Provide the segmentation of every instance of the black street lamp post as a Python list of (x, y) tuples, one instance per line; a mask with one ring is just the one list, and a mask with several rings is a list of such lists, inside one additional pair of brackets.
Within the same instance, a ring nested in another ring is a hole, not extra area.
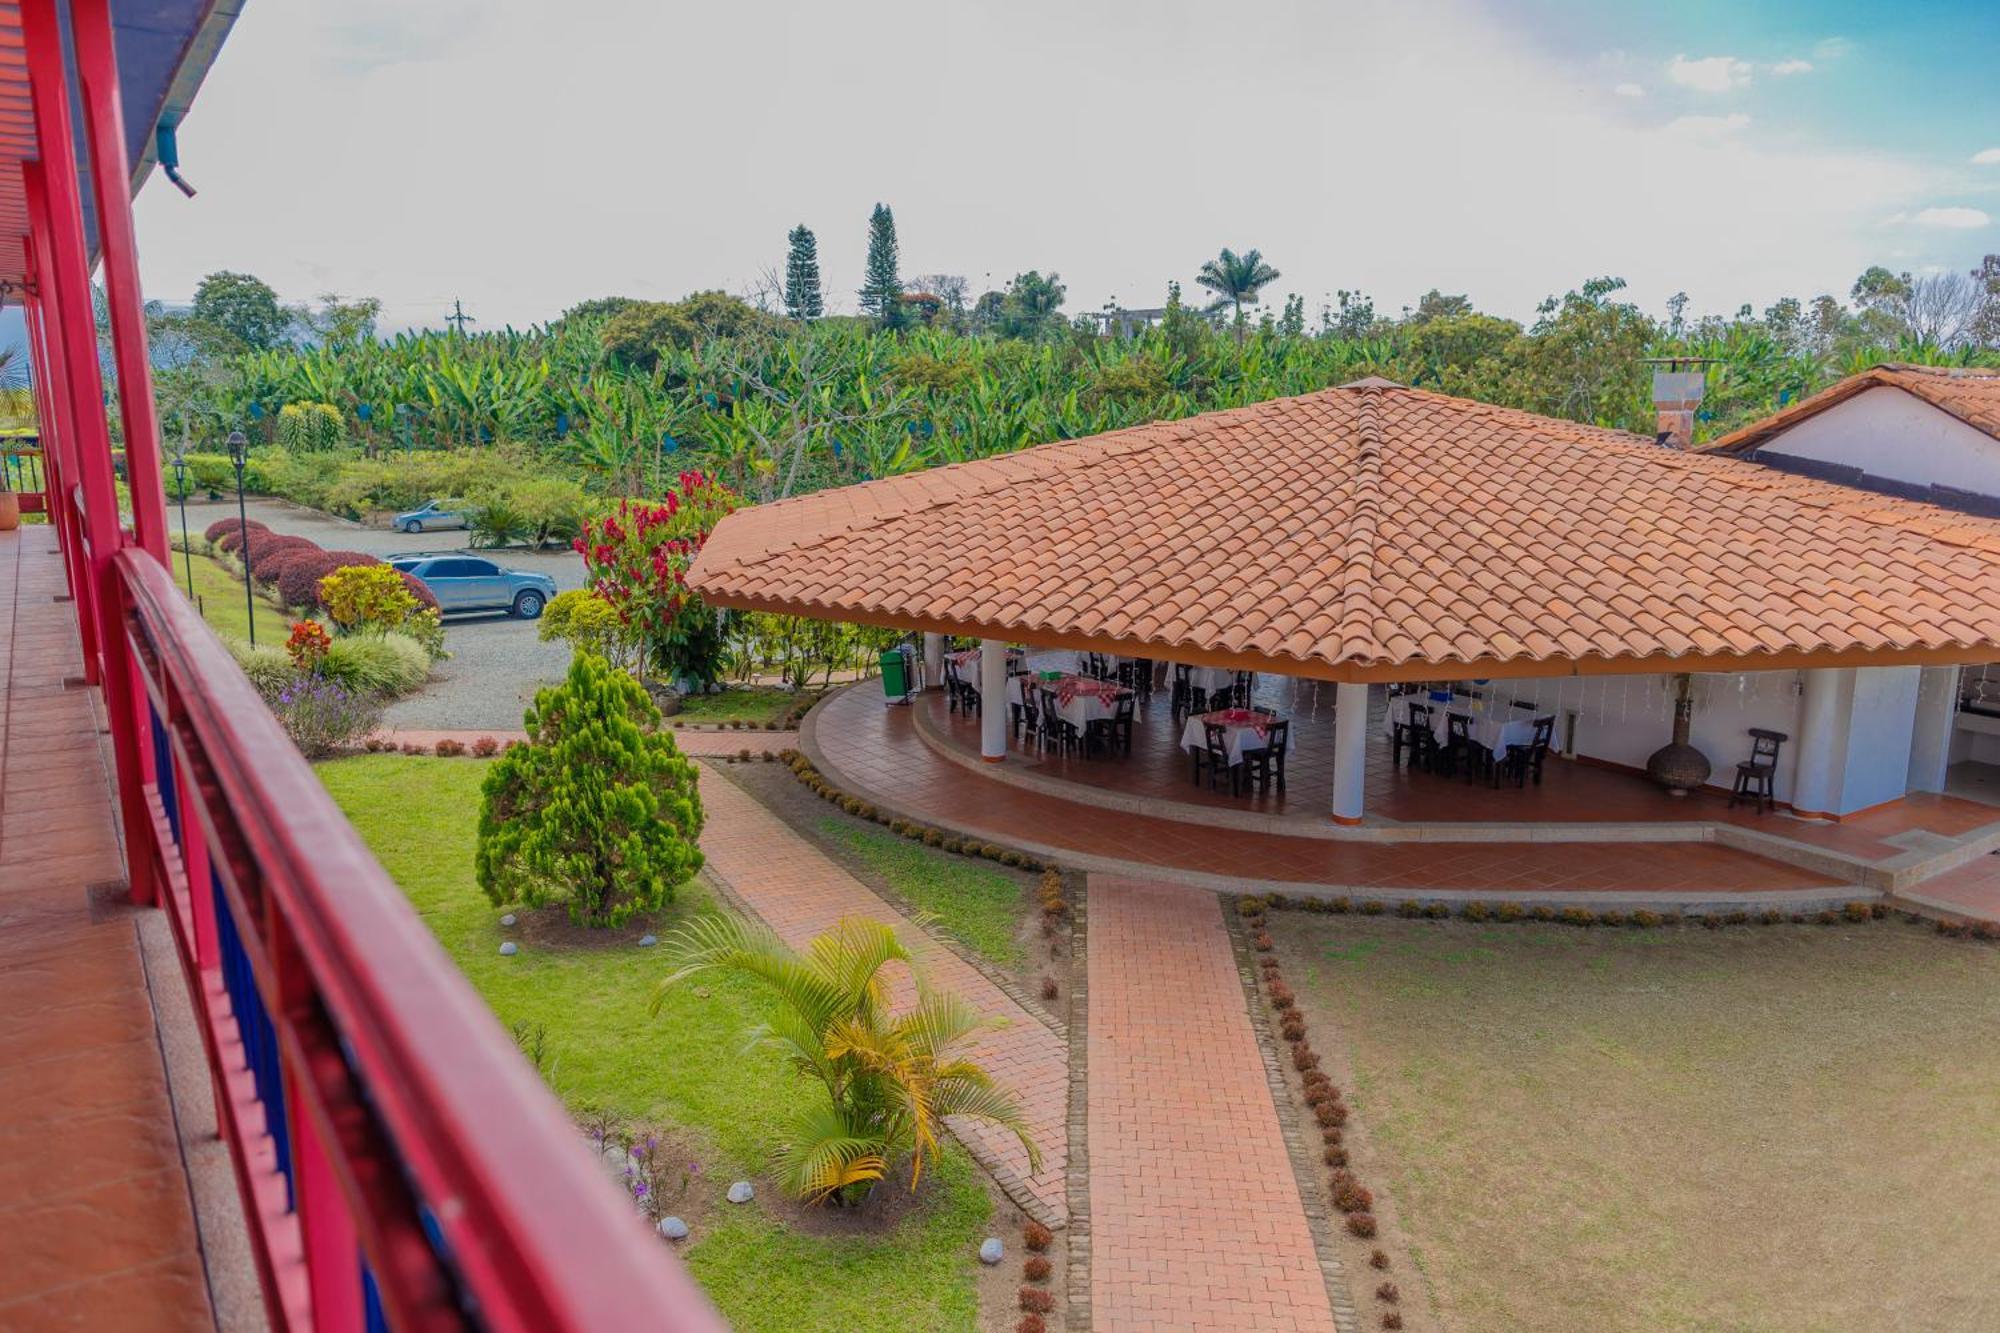
[(251, 569), (251, 532), (247, 524), (247, 513), (244, 496), (244, 481), (248, 442), (241, 430), (233, 430), (227, 438), (227, 447), (235, 473), (239, 504), (239, 530), (241, 541), (239, 549), (243, 565), (250, 647), (256, 647), (254, 603)]
[(188, 529), (186, 509), (187, 491), (185, 445), (174, 453), (172, 464), (177, 482), (180, 513), (182, 521), (182, 542), (188, 590), (191, 601), (196, 597), (192, 572), (191, 539)]

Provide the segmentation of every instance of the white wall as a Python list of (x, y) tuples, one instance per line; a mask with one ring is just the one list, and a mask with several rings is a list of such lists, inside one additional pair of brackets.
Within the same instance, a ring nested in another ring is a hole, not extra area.
[[(1533, 701), (1557, 717), (1556, 743), (1565, 741), (1566, 713), (1575, 712), (1575, 753), (1633, 768), (1643, 768), (1649, 755), (1672, 740), (1674, 694), (1670, 675), (1645, 675), (1562, 680), (1494, 681), (1492, 689), (1510, 698)], [(1778, 801), (1790, 800), (1798, 739), (1799, 692), (1797, 671), (1697, 675), (1689, 742), (1711, 761), (1711, 785), (1727, 787), (1733, 783), (1736, 763), (1749, 757), (1751, 726), (1775, 730), (1791, 737), (1781, 748), (1775, 786)], [(1906, 765), (1909, 746), (1906, 739), (1902, 753)]]
[(1943, 485), (1987, 495), (2000, 496), (2000, 442), (1901, 389), (1880, 385), (1841, 402), (1763, 442), (1764, 452), (1858, 467), (1877, 476), (1920, 485)]
[(1854, 669), (1853, 693), (1839, 796), (1834, 813), (1847, 814), (1897, 799), (1907, 792), (1910, 760), (1922, 669), (1914, 666)]

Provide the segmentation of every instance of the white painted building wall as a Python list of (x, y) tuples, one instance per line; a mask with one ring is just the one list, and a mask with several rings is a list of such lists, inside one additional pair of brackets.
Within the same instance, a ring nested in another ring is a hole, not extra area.
[(1906, 483), (1944, 486), (2000, 497), (2000, 441), (1902, 389), (1878, 385), (1789, 427), (1760, 446), (1763, 452), (1857, 467), (1871, 474)]

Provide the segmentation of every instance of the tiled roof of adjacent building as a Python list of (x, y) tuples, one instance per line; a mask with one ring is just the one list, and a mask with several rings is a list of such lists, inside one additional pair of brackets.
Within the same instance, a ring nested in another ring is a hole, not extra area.
[(1705, 451), (1741, 454), (1751, 452), (1794, 425), (1867, 390), (1882, 387), (1898, 388), (1952, 415), (1995, 438), (2000, 440), (2000, 370), (1884, 364), (1847, 378), (1779, 412), (1702, 446)]
[(1064, 442), (744, 509), (719, 524), (691, 576), (701, 594), (722, 605), (1353, 680), (1656, 669), (1719, 669), (2000, 658), (2000, 523), (1791, 475), (1728, 457), (1679, 452), (1633, 436), (1378, 381)]

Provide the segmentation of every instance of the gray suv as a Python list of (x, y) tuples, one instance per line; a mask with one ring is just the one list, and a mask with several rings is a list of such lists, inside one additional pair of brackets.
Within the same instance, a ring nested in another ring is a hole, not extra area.
[(523, 619), (536, 619), (558, 588), (549, 575), (506, 569), (482, 557), (453, 553), (392, 557), (388, 563), (397, 570), (412, 575), (431, 589), (444, 613), (503, 610)]

